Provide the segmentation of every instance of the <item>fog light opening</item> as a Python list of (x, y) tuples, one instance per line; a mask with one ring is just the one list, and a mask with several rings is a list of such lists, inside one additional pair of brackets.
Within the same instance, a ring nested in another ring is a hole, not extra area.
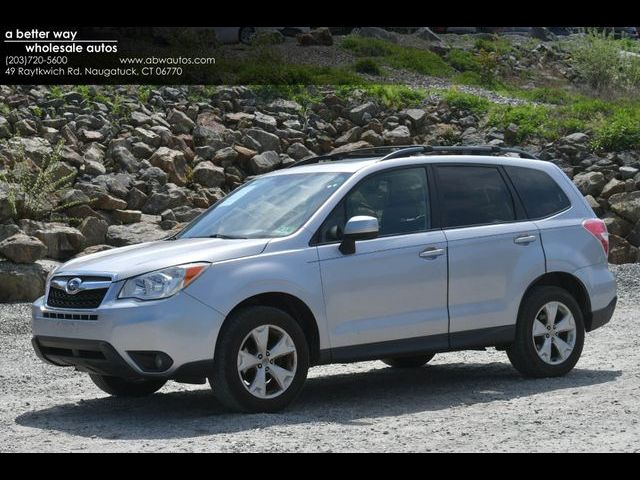
[(130, 351), (127, 352), (139, 368), (143, 371), (156, 373), (163, 372), (169, 369), (173, 363), (173, 361), (170, 356), (163, 352), (153, 351)]

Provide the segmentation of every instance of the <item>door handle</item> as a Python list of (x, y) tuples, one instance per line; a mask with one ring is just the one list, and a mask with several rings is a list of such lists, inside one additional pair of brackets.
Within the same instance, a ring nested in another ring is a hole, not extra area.
[(446, 253), (444, 248), (428, 247), (427, 248), (420, 252), (419, 255), (420, 258), (429, 259), (433, 259)]
[(522, 235), (514, 238), (514, 243), (519, 244), (528, 244), (535, 241), (538, 237), (534, 235)]

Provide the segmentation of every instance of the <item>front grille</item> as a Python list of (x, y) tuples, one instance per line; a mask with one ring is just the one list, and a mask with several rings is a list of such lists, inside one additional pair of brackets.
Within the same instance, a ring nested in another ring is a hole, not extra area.
[(79, 309), (88, 309), (97, 308), (101, 303), (109, 288), (87, 290), (81, 291), (73, 295), (68, 294), (63, 290), (51, 287), (49, 290), (49, 294), (47, 300), (48, 307)]

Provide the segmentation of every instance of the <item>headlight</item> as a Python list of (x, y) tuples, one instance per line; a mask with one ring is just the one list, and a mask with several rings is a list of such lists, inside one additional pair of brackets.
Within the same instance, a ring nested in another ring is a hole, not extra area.
[(193, 263), (159, 270), (128, 279), (119, 293), (118, 298), (136, 298), (142, 300), (155, 300), (169, 297), (186, 287), (206, 269), (210, 264), (208, 263)]

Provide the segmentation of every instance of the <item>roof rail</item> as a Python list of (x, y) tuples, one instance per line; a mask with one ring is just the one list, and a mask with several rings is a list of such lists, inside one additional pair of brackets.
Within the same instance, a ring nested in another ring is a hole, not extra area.
[(378, 161), (382, 161), (397, 158), (419, 154), (434, 154), (441, 153), (445, 154), (490, 155), (509, 153), (517, 153), (521, 158), (532, 159), (539, 159), (536, 156), (522, 149), (511, 147), (500, 147), (491, 145), (457, 146), (406, 145), (400, 146), (385, 146), (359, 149), (351, 151), (323, 155), (300, 160), (290, 165), (288, 168), (311, 164), (343, 160), (351, 158), (365, 158), (380, 157)]

